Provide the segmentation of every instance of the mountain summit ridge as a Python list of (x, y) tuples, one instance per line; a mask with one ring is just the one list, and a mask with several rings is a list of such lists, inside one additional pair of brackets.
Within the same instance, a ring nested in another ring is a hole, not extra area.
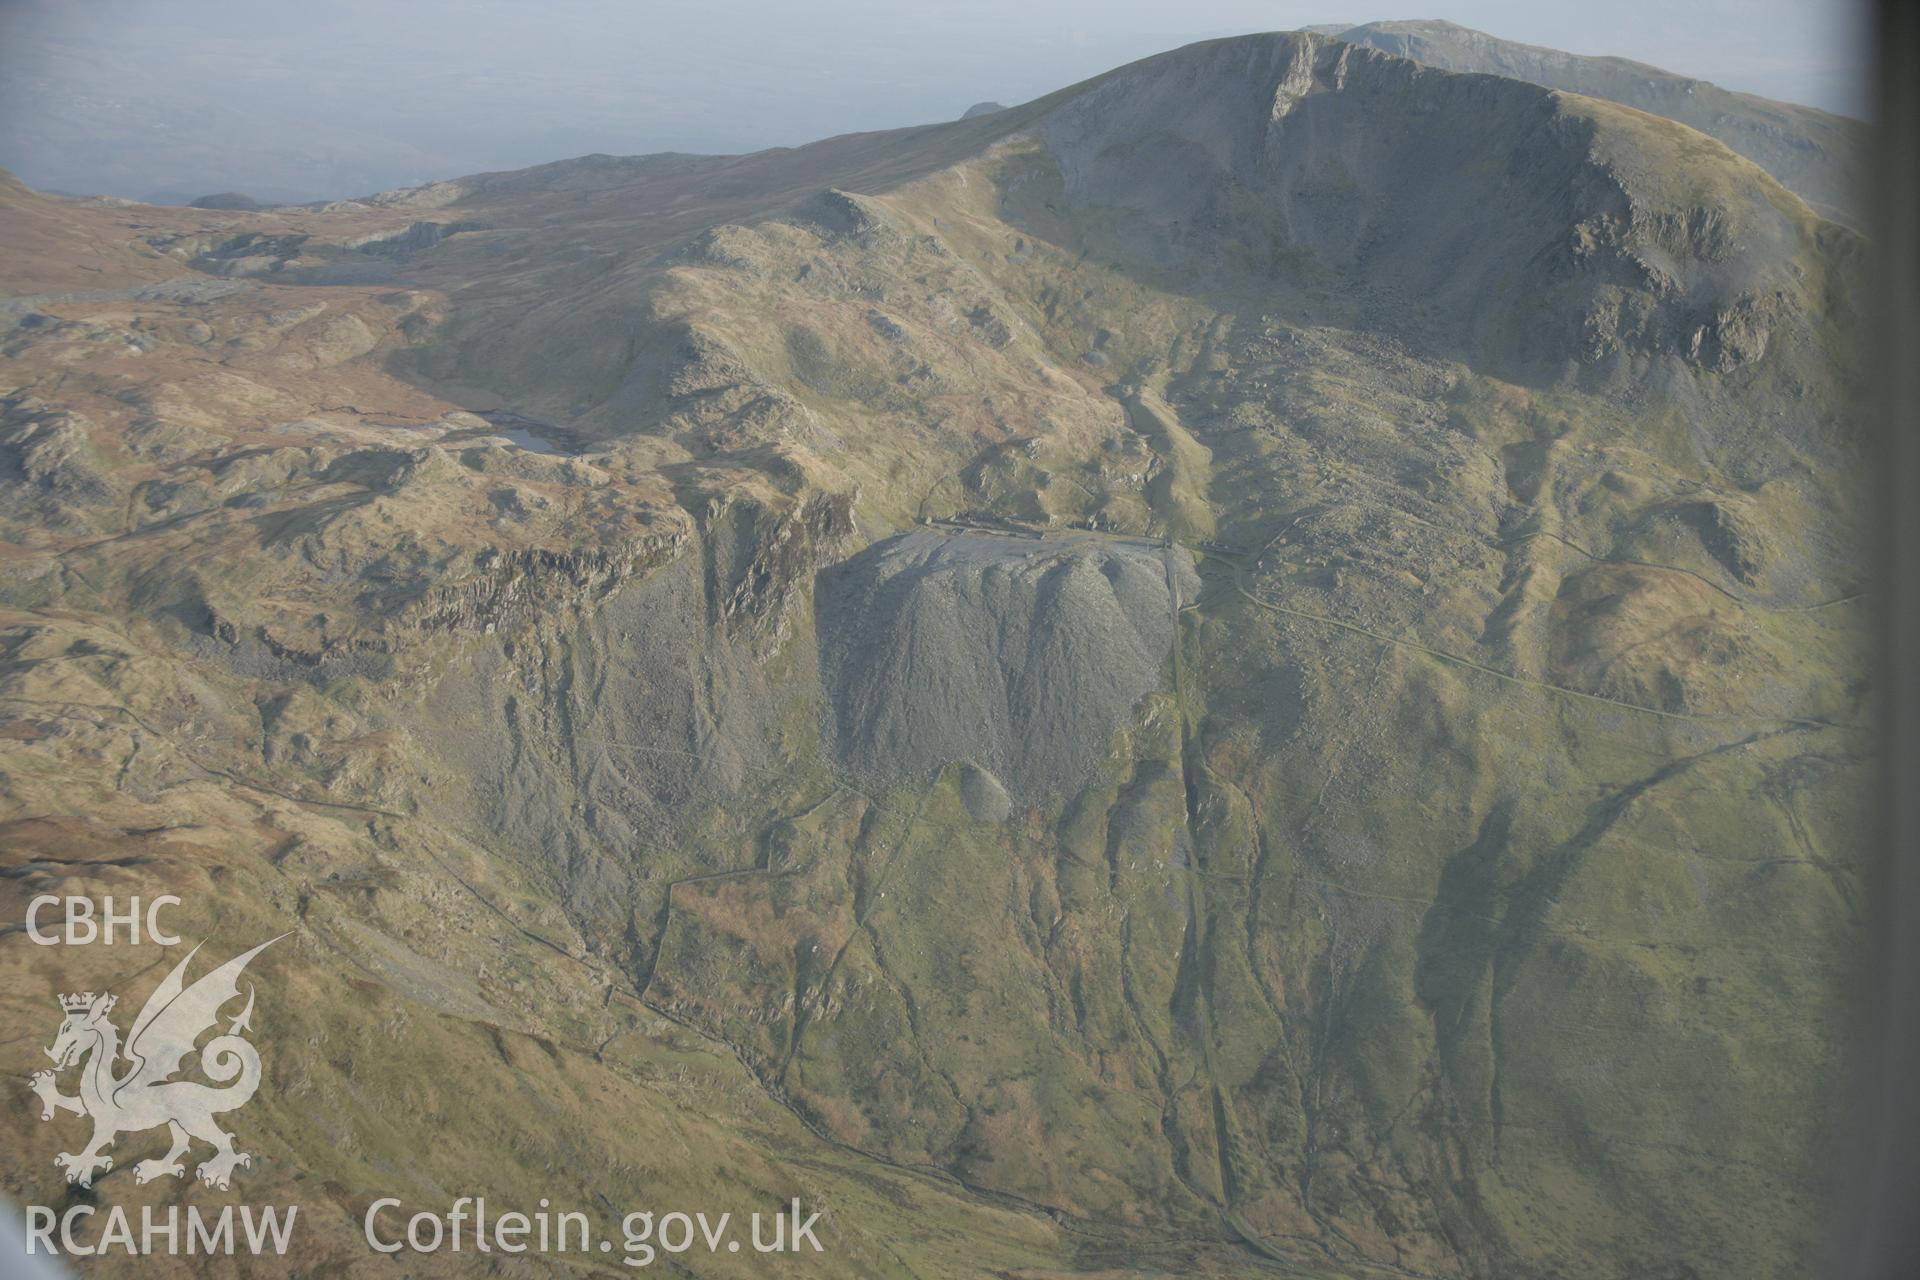
[[(831, 139), (807, 147), (728, 158), (591, 158), (427, 188), (443, 206), (489, 205), (501, 239), (537, 237), (554, 210), (570, 220), (590, 209), (603, 252), (661, 254), (660, 267), (718, 224), (782, 218), (819, 197), (819, 181), (884, 200), (1033, 139), (1058, 169), (1065, 201), (1127, 211), (1132, 220), (1113, 249), (1160, 270), (1258, 272), (1278, 288), (1301, 290), (1314, 272), (1336, 272), (1367, 323), (1519, 362), (1557, 362), (1576, 349), (1605, 354), (1653, 343), (1667, 356), (1739, 362), (1742, 342), (1714, 337), (1725, 326), (1767, 325), (1739, 317), (1776, 308), (1771, 286), (1843, 300), (1857, 271), (1858, 245), (1835, 253), (1837, 276), (1797, 277), (1787, 262), (1800, 245), (1852, 243), (1839, 228), (1824, 230), (1800, 200), (1713, 140), (1657, 118), (1506, 78), (1430, 70), (1399, 56), (1311, 34), (1274, 33), (1198, 43), (1130, 64), (1019, 107), (971, 121)], [(1369, 127), (1370, 114), (1408, 95), (1418, 106), (1394, 133)], [(607, 330), (583, 310), (577, 357), (589, 359)], [(685, 192), (718, 188), (730, 194), (690, 219)], [(1462, 134), (1456, 120), (1471, 117), (1478, 134)], [(566, 205), (543, 193), (577, 192)]]
[(1577, 55), (1507, 40), (1441, 20), (1370, 22), (1330, 33), (1341, 40), (1387, 51), (1442, 69), (1501, 75), (1615, 102), (1675, 120), (1713, 136), (1760, 165), (1828, 217), (1859, 227), (1863, 219), (1869, 130), (1862, 122), (1823, 110), (1725, 89), (1701, 78), (1680, 75), (1625, 58)]

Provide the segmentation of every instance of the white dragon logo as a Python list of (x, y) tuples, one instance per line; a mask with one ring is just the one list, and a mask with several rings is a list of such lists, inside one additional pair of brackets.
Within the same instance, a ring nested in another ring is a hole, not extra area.
[[(29, 1084), (43, 1104), (43, 1122), (60, 1110), (90, 1116), (96, 1123), (92, 1139), (82, 1151), (54, 1157), (69, 1182), (89, 1187), (96, 1173), (112, 1169), (112, 1158), (103, 1154), (119, 1134), (167, 1125), (173, 1145), (163, 1158), (141, 1160), (133, 1170), (138, 1184), (163, 1175), (185, 1176), (181, 1159), (195, 1138), (213, 1145), (215, 1154), (195, 1170), (200, 1182), (224, 1191), (236, 1166), (251, 1165), (251, 1155), (235, 1150), (232, 1136), (221, 1129), (213, 1117), (240, 1108), (256, 1094), (262, 1075), (258, 1052), (240, 1033), (249, 1030), (255, 1000), (249, 986), (246, 1007), (225, 1033), (210, 1040), (200, 1052), (200, 1068), (220, 1089), (191, 1080), (170, 1080), (201, 1034), (217, 1022), (220, 1009), (239, 996), (238, 978), (249, 962), (279, 937), (235, 957), (186, 987), (183, 976), (199, 945), (180, 961), (149, 997), (134, 1022), (124, 1052), (130, 1069), (116, 1077), (113, 1067), (122, 1054), (118, 1031), (108, 1017), (118, 997), (90, 992), (59, 998), (65, 1017), (53, 1046), (46, 1051), (56, 1067), (33, 1074)], [(55, 1074), (84, 1061), (77, 1097), (60, 1094)]]

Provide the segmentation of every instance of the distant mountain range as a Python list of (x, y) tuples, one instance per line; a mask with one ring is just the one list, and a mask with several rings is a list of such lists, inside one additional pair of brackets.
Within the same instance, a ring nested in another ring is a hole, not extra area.
[[(113, 21), (135, 24), (136, 41), (98, 29), (107, 12), (40, 2), (0, 10), (0, 163), (39, 189), (183, 204), (213, 193), (241, 192), (266, 204), (340, 198), (511, 163), (522, 164), (593, 150), (633, 153), (672, 144), (681, 150), (724, 150), (740, 128), (688, 110), (691, 69), (646, 63), (631, 75), (589, 77), (569, 90), (580, 97), (541, 106), (508, 126), (489, 122), (478, 88), (449, 67), (422, 75), (410, 60), (395, 64), (374, 30), (322, 28), (297, 36), (320, 47), (343, 46), (310, 77), (303, 103), (291, 71), (268, 74), (235, 61), (248, 44), (192, 38), (160, 19), (160, 10), (129, 9)], [(1449, 70), (1491, 73), (1618, 102), (1687, 123), (1752, 159), (1827, 215), (1857, 225), (1864, 125), (1820, 111), (1762, 99), (1617, 58), (1582, 57), (1507, 41), (1440, 21), (1415, 21), (1321, 28), (1322, 32)], [(395, 77), (404, 111), (387, 107)], [(275, 69), (294, 55), (275, 45)]]

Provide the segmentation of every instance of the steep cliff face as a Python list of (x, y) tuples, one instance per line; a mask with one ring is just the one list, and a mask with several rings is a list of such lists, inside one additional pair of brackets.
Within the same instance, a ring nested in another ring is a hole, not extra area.
[(1047, 114), (1039, 128), (1069, 206), (1133, 213), (1116, 245), (1127, 261), (1257, 280), (1295, 313), (1329, 303), (1369, 330), (1391, 333), (1421, 348), (1529, 378), (1559, 374), (1570, 355), (1603, 368), (1634, 360), (1732, 370), (1755, 360), (1771, 328), (1797, 323), (1840, 281), (1806, 279), (1800, 267), (1817, 238), (1832, 237), (1794, 196), (1742, 166), (1692, 131), (1506, 78), (1440, 74), (1347, 42), (1281, 37), (1193, 46), (1101, 83)]
[(1677, 121), (1720, 141), (1763, 168), (1827, 216), (1860, 226), (1866, 198), (1868, 131), (1863, 123), (1817, 109), (1767, 100), (1621, 58), (1585, 57), (1505, 40), (1442, 21), (1391, 21), (1370, 23), (1333, 32), (1340, 41), (1371, 47), (1440, 69), (1505, 77), (1612, 102)]
[[(903, 1242), (915, 1272), (1129, 1265), (1230, 1273), (1261, 1255), (1312, 1273), (1384, 1266), (1422, 1274), (1778, 1274), (1806, 1268), (1819, 1244), (1822, 1152), (1866, 893), (1858, 804), (1871, 768), (1858, 618), (1863, 511), (1852, 378), (1861, 244), (1717, 142), (1672, 123), (1514, 80), (1449, 74), (1353, 44), (1300, 33), (1194, 45), (1029, 104), (948, 124), (741, 158), (595, 158), (305, 212), (165, 211), (133, 241), (124, 210), (70, 203), (75, 260), (43, 259), (6, 335), (3, 797), (33, 885), (199, 875), (212, 907), (299, 927), (314, 972), (357, 975), (481, 1081), (535, 1066), (559, 1137), (508, 1146), (513, 1187), (556, 1158), (649, 1188), (830, 1181), (851, 1271), (885, 1273), (901, 1195), (934, 1224)], [(339, 1223), (371, 1186), (472, 1185), (452, 1157), (396, 1165), (352, 1122), (339, 1150), (290, 1102), (281, 1161), (325, 1160)], [(589, 1102), (604, 1084), (635, 1122), (731, 1135), (708, 1165), (670, 1170)], [(328, 1003), (284, 1033), (322, 1037), (315, 1091), (335, 1099), (375, 1046), (322, 1036)], [(250, 235), (289, 249), (281, 270), (238, 277), (203, 251)], [(190, 248), (193, 288), (153, 292), (154, 235)], [(47, 202), (10, 191), (6, 224), (43, 236)], [(61, 862), (125, 841), (152, 865)], [(149, 846), (188, 825), (211, 833), (189, 854)], [(83, 249), (125, 277), (80, 287)]]

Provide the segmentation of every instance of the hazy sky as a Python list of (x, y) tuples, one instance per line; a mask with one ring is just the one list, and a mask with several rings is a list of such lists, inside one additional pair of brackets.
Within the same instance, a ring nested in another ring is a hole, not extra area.
[(1017, 103), (1150, 53), (1216, 35), (1401, 17), (1441, 17), (1503, 37), (1584, 53), (1623, 55), (1732, 87), (1854, 114), (1865, 111), (1857, 0), (1440, 0), (1412, 12), (1383, 12), (1344, 0), (978, 0), (959, 6), (898, 0), (236, 0), (0, 0), (0, 162), (36, 185), (141, 196), (237, 188), (278, 199), (331, 196), (598, 151), (736, 151), (804, 142), (836, 133), (953, 118), (979, 99)]

